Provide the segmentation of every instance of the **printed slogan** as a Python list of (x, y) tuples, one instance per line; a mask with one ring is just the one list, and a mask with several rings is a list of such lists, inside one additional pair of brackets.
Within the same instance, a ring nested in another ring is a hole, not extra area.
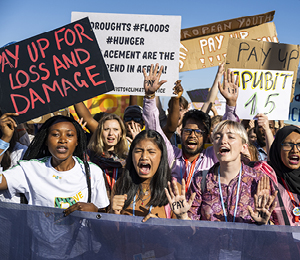
[(174, 83), (179, 77), (178, 65), (179, 59), (181, 16), (132, 15), (130, 14), (115, 14), (93, 13), (72, 12), (72, 21), (88, 16), (95, 34), (111, 77), (114, 83), (115, 89), (108, 94), (137, 95), (144, 96), (143, 81), (143, 67), (149, 72), (151, 64), (156, 64), (163, 65), (164, 69), (161, 78), (169, 81), (157, 91), (157, 95), (166, 96), (172, 96)]

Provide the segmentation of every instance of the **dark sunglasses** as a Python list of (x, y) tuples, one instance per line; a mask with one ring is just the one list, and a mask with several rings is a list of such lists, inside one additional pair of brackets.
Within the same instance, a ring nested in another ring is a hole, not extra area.
[(138, 117), (134, 117), (126, 116), (125, 118), (124, 116), (124, 121), (127, 122), (132, 121), (132, 120), (136, 122), (136, 123), (140, 123), (140, 125), (143, 121), (143, 119)]

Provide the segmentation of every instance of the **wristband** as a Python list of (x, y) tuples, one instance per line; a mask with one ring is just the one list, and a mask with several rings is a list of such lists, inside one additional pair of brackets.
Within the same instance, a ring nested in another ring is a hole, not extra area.
[(9, 148), (10, 145), (11, 144), (4, 141), (1, 139), (0, 140), (0, 149), (2, 149), (3, 150), (1, 154), (0, 155), (1, 157), (5, 151)]
[(154, 93), (150, 95), (146, 95), (144, 96), (148, 99), (153, 99), (151, 98), (155, 97), (155, 93)]

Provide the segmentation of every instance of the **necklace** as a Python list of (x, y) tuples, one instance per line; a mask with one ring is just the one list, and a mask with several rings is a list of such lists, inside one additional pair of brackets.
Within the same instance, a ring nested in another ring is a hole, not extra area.
[[(146, 189), (142, 189), (142, 191), (140, 188), (140, 192), (139, 192), (137, 200), (140, 200), (142, 205), (144, 205), (144, 201), (145, 201), (152, 195), (150, 194), (149, 193), (149, 192), (150, 188)], [(147, 197), (143, 199), (144, 195), (148, 195), (149, 194), (149, 196), (147, 196)]]
[[(135, 212), (136, 198), (136, 194), (134, 197), (133, 204), (132, 208), (133, 206), (133, 216), (135, 216)], [(148, 212), (151, 213), (151, 211), (153, 207), (152, 205), (151, 205)], [(142, 204), (143, 206), (143, 201)]]

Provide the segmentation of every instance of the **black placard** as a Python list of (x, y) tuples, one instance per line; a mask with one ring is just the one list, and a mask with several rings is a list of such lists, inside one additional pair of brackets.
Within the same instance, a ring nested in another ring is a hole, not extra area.
[(3, 112), (14, 112), (18, 113), (17, 122), (21, 123), (40, 116), (69, 106), (79, 102), (107, 92), (115, 89), (112, 82), (88, 18), (84, 18), (52, 31), (44, 33), (0, 49), (0, 105)]

